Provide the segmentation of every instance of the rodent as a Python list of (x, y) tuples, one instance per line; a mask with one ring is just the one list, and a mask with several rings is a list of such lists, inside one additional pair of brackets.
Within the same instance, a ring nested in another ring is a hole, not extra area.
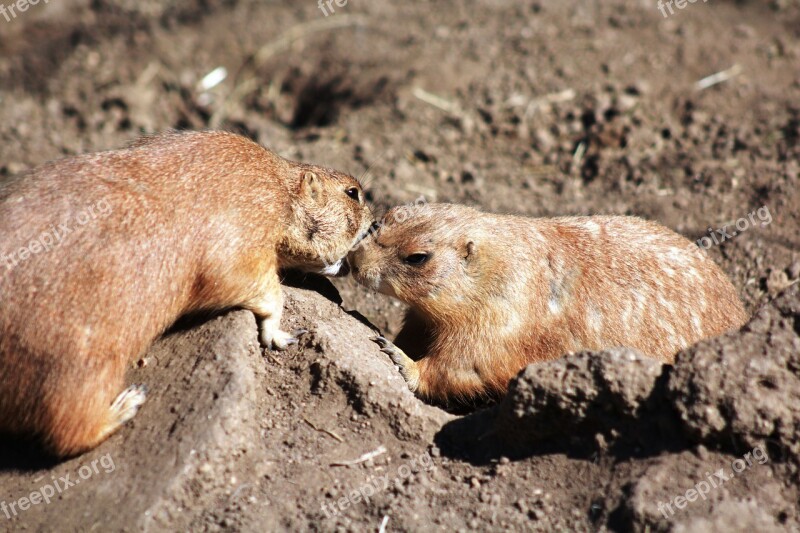
[(340, 273), (346, 253), (366, 234), (374, 220), (358, 181), (345, 173), (284, 159), (242, 136), (224, 132), (171, 132), (142, 138), (123, 149), (71, 157), (46, 164), (0, 184), (0, 433), (34, 436), (56, 457), (73, 456), (94, 448), (133, 416), (145, 399), (146, 388), (136, 385), (122, 392), (126, 370), (178, 318), (189, 313), (239, 307), (253, 311), (259, 322), (261, 340), (268, 348), (283, 349), (297, 340), (279, 328), (283, 301), (278, 270), (291, 267), (333, 275)]
[(353, 276), (361, 285), (396, 298), (411, 306), (395, 345), (381, 336), (375, 339), (399, 366), (411, 389), (427, 400), (447, 404), (478, 401), (505, 393), (509, 380), (528, 364), (550, 360), (575, 351), (627, 346), (669, 364), (677, 352), (700, 340), (742, 326), (748, 318), (732, 284), (720, 268), (693, 243), (661, 225), (635, 217), (603, 216), (536, 218), (485, 213), (463, 205), (429, 204), (390, 210), (374, 231), (347, 256)]

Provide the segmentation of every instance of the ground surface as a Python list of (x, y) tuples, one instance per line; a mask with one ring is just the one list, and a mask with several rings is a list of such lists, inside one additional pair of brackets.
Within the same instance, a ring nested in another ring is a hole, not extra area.
[[(402, 317), (401, 305), (337, 279), (343, 310), (331, 285), (317, 282), (316, 291), (290, 289), (285, 320), (311, 330), (299, 346), (284, 354), (261, 354), (251, 314), (234, 312), (173, 333), (158, 343), (129, 380), (150, 385), (151, 398), (135, 421), (92, 454), (58, 465), (43, 464), (18, 445), (4, 444), (0, 458), (0, 502), (14, 502), (67, 475), (82, 482), (9, 519), (0, 511), (0, 530), (229, 530), (376, 530), (386, 519), (387, 530), (790, 530), (799, 526), (798, 489), (800, 414), (800, 302), (795, 285), (800, 271), (800, 6), (792, 0), (693, 3), (665, 18), (654, 1), (557, 2), (475, 1), (404, 2), (351, 0), (326, 18), (313, 2), (56, 0), (0, 21), (0, 178), (65, 155), (120, 146), (140, 134), (171, 128), (225, 128), (244, 133), (288, 157), (339, 167), (370, 181), (370, 198), (378, 210), (420, 198), (474, 204), (488, 210), (534, 215), (621, 213), (653, 218), (695, 240), (744, 218), (738, 235), (708, 250), (733, 280), (755, 321), (740, 331), (681, 353), (675, 367), (659, 368), (629, 352), (581, 355), (525, 371), (501, 405), (462, 417), (416, 401), (369, 338), (373, 326), (394, 335)], [(228, 78), (205, 91), (203, 77), (223, 65)], [(701, 90), (696, 82), (721, 71), (723, 82)], [(371, 452), (378, 455), (356, 464), (339, 466)], [(719, 468), (729, 481), (716, 483)]]

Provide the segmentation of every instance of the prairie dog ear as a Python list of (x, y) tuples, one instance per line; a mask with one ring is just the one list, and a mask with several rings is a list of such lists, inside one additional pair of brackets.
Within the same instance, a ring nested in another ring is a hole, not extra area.
[(474, 260), (477, 255), (477, 247), (474, 241), (470, 240), (465, 243), (463, 250), (463, 254), (462, 256), (465, 262), (470, 262)]
[(301, 196), (310, 198), (316, 202), (321, 202), (323, 194), (323, 189), (321, 181), (318, 175), (311, 171), (305, 171), (301, 181)]

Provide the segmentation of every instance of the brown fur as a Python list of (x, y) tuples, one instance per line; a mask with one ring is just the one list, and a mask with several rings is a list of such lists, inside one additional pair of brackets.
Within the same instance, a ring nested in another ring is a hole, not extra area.
[[(175, 320), (186, 313), (240, 306), (254, 311), (261, 321), (262, 341), (281, 349), (294, 339), (279, 329), (283, 300), (277, 270), (291, 266), (333, 274), (323, 258), (336, 262), (365, 234), (373, 220), (356, 179), (335, 171), (285, 160), (241, 136), (220, 132), (165, 134), (141, 139), (124, 149), (80, 156), (52, 162), (0, 185), (0, 432), (38, 435), (57, 456), (74, 455), (95, 447), (133, 414), (145, 396), (141, 390), (126, 391), (110, 409), (123, 387), (126, 368)], [(59, 247), (24, 256), (19, 250), (61, 223), (72, 228)], [(81, 226), (76, 218), (90, 211), (98, 215)]]
[[(663, 226), (637, 218), (606, 216), (538, 219), (482, 213), (466, 206), (433, 204), (401, 212), (396, 208), (389, 212), (377, 233), (364, 240), (348, 259), (355, 277), (361, 284), (397, 298), (412, 306), (397, 342), (427, 333), (427, 349), (416, 363), (392, 346), (387, 350), (420, 396), (439, 401), (473, 399), (477, 396), (503, 394), (510, 379), (528, 364), (549, 360), (577, 350), (629, 346), (665, 362), (672, 362), (675, 353), (705, 337), (711, 337), (741, 326), (747, 318), (734, 288), (723, 272), (696, 245)], [(415, 253), (429, 253), (428, 261), (420, 265), (405, 264), (404, 259)]]

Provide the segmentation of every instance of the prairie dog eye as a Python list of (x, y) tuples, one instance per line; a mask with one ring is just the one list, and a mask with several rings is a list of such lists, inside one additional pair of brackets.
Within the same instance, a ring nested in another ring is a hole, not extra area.
[(405, 257), (403, 261), (407, 264), (415, 266), (419, 266), (427, 262), (430, 257), (430, 255), (426, 253), (415, 253), (409, 255)]
[(356, 187), (351, 187), (344, 190), (347, 195), (347, 196), (356, 201), (360, 202), (360, 192), (358, 188)]

